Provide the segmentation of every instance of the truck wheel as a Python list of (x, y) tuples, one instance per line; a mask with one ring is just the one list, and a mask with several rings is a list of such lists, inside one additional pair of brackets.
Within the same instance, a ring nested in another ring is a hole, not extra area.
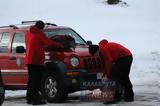
[(64, 102), (68, 95), (68, 93), (65, 86), (64, 85), (64, 84), (61, 77), (60, 76), (55, 74), (52, 72), (48, 72), (44, 74), (42, 78), (41, 89), (42, 94), (47, 101), (51, 103)]
[(3, 86), (1, 84), (0, 86), (0, 106), (1, 106), (4, 101), (5, 95), (5, 90)]

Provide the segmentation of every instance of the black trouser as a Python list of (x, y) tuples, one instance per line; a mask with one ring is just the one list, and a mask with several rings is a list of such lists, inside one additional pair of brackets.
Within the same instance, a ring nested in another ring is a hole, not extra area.
[(40, 101), (42, 98), (39, 92), (40, 92), (40, 86), (41, 78), (45, 70), (43, 66), (41, 65), (29, 64), (28, 66), (27, 64), (28, 70), (28, 82), (27, 95), (27, 99), (26, 97), (27, 101), (31, 102), (34, 101)]
[(123, 57), (114, 62), (112, 66), (112, 70), (110, 75), (110, 79), (115, 80), (117, 84), (117, 86), (122, 85), (120, 86), (124, 87), (124, 95), (125, 99), (129, 98), (133, 98), (134, 97), (134, 93), (132, 88), (132, 84), (129, 77), (130, 71), (131, 66), (133, 58), (132, 56), (127, 56)]

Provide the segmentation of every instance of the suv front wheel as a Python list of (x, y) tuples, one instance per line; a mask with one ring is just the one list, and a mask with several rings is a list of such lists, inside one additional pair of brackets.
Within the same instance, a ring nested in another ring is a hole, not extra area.
[(50, 72), (48, 72), (44, 74), (42, 78), (41, 89), (42, 94), (47, 101), (51, 103), (58, 102), (64, 102), (68, 95), (67, 91), (65, 87), (61, 77), (60, 76), (55, 74), (56, 73)]

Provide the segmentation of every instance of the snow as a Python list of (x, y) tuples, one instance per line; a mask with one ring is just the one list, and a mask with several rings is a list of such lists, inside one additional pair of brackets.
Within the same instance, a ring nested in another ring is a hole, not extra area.
[[(160, 105), (160, 45), (160, 36), (159, 38), (160, 32), (159, 28), (160, 26), (160, 15), (158, 11), (160, 8), (160, 0), (122, 0), (128, 3), (128, 7), (121, 4), (117, 5), (108, 5), (104, 3), (104, 0), (47, 0), (27, 0), (29, 1), (21, 0), (1, 0), (0, 3), (0, 26), (18, 23), (25, 20), (37, 20), (41, 19), (45, 21), (55, 23), (59, 25), (68, 26), (76, 30), (80, 35), (87, 40), (91, 40), (95, 43), (97, 43), (102, 39), (107, 39), (110, 41), (114, 41), (122, 44), (129, 48), (132, 51), (134, 58), (130, 76), (134, 86), (135, 96), (135, 101), (130, 103), (125, 102), (121, 102), (112, 106), (156, 106)], [(25, 102), (25, 91), (6, 91), (6, 98), (3, 106), (11, 106), (9, 105), (18, 106), (23, 106), (27, 105)], [(57, 104), (53, 104), (60, 106), (74, 105), (79, 106), (83, 105), (86, 106), (103, 106), (103, 104), (99, 102), (85, 102), (77, 100), (68, 100), (67, 103)], [(81, 95), (76, 93), (71, 96), (79, 96)], [(48, 103), (47, 106), (53, 105)]]

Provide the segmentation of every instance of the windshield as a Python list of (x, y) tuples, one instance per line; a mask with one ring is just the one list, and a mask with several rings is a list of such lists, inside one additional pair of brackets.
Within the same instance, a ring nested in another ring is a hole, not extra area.
[(48, 30), (44, 32), (48, 38), (50, 38), (56, 35), (69, 35), (75, 39), (76, 46), (77, 45), (86, 45), (86, 43), (76, 32), (71, 29), (50, 29), (52, 30)]

